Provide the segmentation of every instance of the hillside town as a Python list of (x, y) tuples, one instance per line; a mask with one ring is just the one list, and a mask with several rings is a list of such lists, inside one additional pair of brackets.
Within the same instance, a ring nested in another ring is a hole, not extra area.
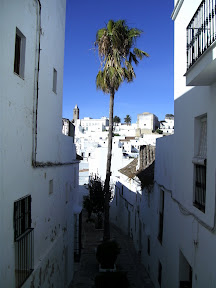
[[(0, 269), (0, 288), (49, 288), (88, 288), (108, 287), (215, 288), (216, 242), (216, 176), (215, 152), (216, 134), (213, 129), (216, 118), (215, 108), (216, 104), (216, 0), (174, 0), (172, 18), (174, 25), (174, 115), (168, 111), (160, 121), (153, 111), (137, 114), (137, 120), (134, 124), (129, 121), (114, 121), (112, 128), (112, 146), (109, 191), (109, 217), (112, 241), (103, 241), (104, 221), (101, 227), (96, 227), (105, 212), (92, 210), (87, 217), (88, 206), (84, 204), (91, 192), (94, 183), (105, 186), (107, 174), (106, 161), (109, 153), (110, 119), (105, 116), (98, 119), (88, 117), (80, 118), (79, 102), (75, 106), (69, 119), (62, 117), (65, 28), (66, 0), (19, 0), (2, 1), (0, 10), (1, 60), (1, 78), (0, 115), (1, 119), (0, 162), (0, 214), (1, 224), (0, 247), (1, 254)], [(117, 245), (113, 239), (120, 241), (116, 254), (127, 255), (109, 267), (100, 258), (100, 245), (111, 243)], [(119, 287), (108, 283), (112, 277), (114, 283), (120, 282)], [(96, 268), (97, 275), (88, 275)], [(136, 259), (137, 266), (128, 258)], [(87, 258), (93, 255), (90, 265)], [(91, 252), (84, 252), (88, 246)], [(80, 282), (75, 284), (76, 276)], [(128, 283), (127, 275), (131, 276)]]

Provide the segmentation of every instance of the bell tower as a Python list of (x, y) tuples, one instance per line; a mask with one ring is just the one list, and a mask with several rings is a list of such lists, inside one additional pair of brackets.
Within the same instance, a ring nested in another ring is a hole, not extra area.
[(74, 110), (73, 108), (73, 119), (75, 122), (78, 118), (79, 120), (79, 109), (76, 103)]

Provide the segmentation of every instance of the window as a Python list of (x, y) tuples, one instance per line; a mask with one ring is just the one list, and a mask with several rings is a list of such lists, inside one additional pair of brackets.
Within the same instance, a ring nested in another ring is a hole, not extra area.
[(14, 202), (14, 230), (15, 252), (15, 274), (16, 288), (21, 287), (22, 285), (33, 271), (33, 248), (34, 244), (33, 233), (33, 228), (31, 228), (31, 196), (29, 195)]
[(55, 68), (53, 68), (53, 92), (56, 93), (57, 93), (57, 72)]
[(163, 227), (164, 211), (164, 192), (162, 189), (160, 192), (160, 197), (159, 212), (159, 226), (158, 239), (162, 245), (163, 233)]
[(147, 252), (150, 257), (151, 252), (150, 241), (150, 237), (148, 237), (147, 242), (148, 240), (147, 245)]
[(192, 284), (193, 275), (192, 268), (187, 260), (184, 256), (182, 252), (180, 250), (179, 257), (179, 288), (192, 288), (193, 285)]
[(25, 55), (26, 39), (25, 37), (18, 28), (16, 28), (15, 45), (14, 63), (14, 73), (15, 73), (21, 77), (24, 78), (24, 73), (25, 59)]
[(53, 192), (53, 179), (49, 181), (49, 194), (52, 194)]
[(75, 262), (79, 262), (80, 260), (82, 244), (82, 212), (79, 214), (74, 214), (74, 260)]
[(206, 173), (207, 151), (207, 117), (205, 116), (203, 117), (199, 117), (195, 119), (195, 155), (197, 155), (193, 158), (194, 170), (194, 206), (196, 207), (203, 212), (205, 212), (206, 192)]

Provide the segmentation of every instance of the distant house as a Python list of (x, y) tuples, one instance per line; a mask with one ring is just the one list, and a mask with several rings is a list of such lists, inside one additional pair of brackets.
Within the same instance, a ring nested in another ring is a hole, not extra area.
[(159, 129), (164, 132), (162, 133), (164, 134), (173, 134), (174, 132), (174, 115), (170, 114), (166, 114), (165, 119), (165, 120), (160, 121), (160, 125)]
[(143, 252), (144, 254), (143, 249), (145, 249), (143, 241), (143, 230), (144, 224), (146, 217), (146, 210), (143, 209), (145, 203), (148, 203), (149, 196), (147, 195), (153, 190), (154, 178), (154, 171), (155, 151), (155, 147), (150, 145), (141, 145), (139, 151), (139, 157), (133, 160), (131, 160), (129, 164), (119, 170), (119, 174), (115, 180), (115, 195), (113, 200), (111, 203), (111, 209), (110, 214), (111, 220), (133, 239), (134, 244), (137, 250), (142, 256)]
[(72, 122), (68, 119), (66, 118), (62, 118), (62, 134), (66, 135), (67, 136), (73, 137), (74, 140), (75, 132), (75, 127)]
[(159, 128), (159, 121), (157, 116), (153, 114), (148, 112), (143, 112), (145, 113), (139, 114), (137, 116), (137, 132), (136, 136), (142, 136), (140, 135), (151, 133)]
[(0, 287), (68, 287), (73, 277), (74, 265), (74, 255), (79, 255), (80, 249), (79, 232), (80, 210), (78, 198), (78, 179), (79, 161), (76, 157), (76, 152), (72, 137), (68, 137), (62, 134), (62, 108), (64, 49), (66, 1), (11, 0), (1, 2), (0, 17), (1, 52), (0, 57), (1, 67), (0, 128), (1, 132), (0, 157), (0, 215), (1, 223), (0, 246), (1, 255), (0, 266)]
[(99, 132), (106, 131), (106, 127), (109, 126), (109, 119), (105, 117), (101, 117), (100, 119), (94, 119), (89, 117), (85, 117), (82, 119), (77, 119), (75, 122), (77, 128), (82, 127), (82, 131), (85, 133), (92, 132)]

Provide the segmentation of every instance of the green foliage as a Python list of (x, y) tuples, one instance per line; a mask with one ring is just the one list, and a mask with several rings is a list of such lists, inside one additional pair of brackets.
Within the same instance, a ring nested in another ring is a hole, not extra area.
[(92, 213), (95, 213), (96, 214), (98, 219), (97, 224), (102, 221), (101, 218), (103, 219), (102, 215), (104, 211), (105, 193), (104, 194), (103, 184), (101, 180), (97, 175), (90, 177), (89, 184), (89, 195), (84, 197), (83, 204), (83, 206), (86, 210), (88, 214), (88, 221), (90, 220)]
[(162, 134), (163, 134), (163, 131), (159, 129), (158, 128), (155, 132), (155, 133)]
[(131, 124), (131, 119), (130, 115), (126, 115), (125, 119), (124, 117), (124, 121), (127, 125)]
[(85, 196), (83, 200), (83, 206), (86, 210), (88, 214), (88, 220), (90, 220), (93, 210), (93, 205), (91, 201), (89, 196)]
[[(89, 188), (89, 195), (84, 197), (83, 203), (83, 207), (87, 210), (88, 216), (88, 222), (89, 220), (90, 222), (92, 213), (94, 213), (97, 215), (96, 228), (102, 228), (103, 224), (103, 218), (105, 202), (105, 197), (104, 184), (98, 176), (95, 175), (90, 177), (88, 188)], [(111, 199), (112, 198), (108, 199), (111, 200)]]
[(120, 117), (116, 116), (114, 116), (113, 121), (114, 123), (119, 124), (121, 121)]
[(108, 288), (112, 287), (113, 288), (117, 288), (121, 287), (128, 288), (129, 286), (129, 282), (126, 273), (122, 271), (117, 271), (119, 272), (110, 272), (102, 273), (98, 274), (95, 278), (95, 288)]
[(89, 199), (91, 203), (92, 208), (92, 212), (97, 214), (99, 213), (103, 213), (104, 209), (104, 202), (105, 196), (103, 188), (103, 184), (101, 180), (97, 175), (90, 177), (89, 184)]
[(121, 135), (117, 133), (113, 133), (113, 136), (119, 136)]
[(172, 114), (167, 114), (166, 113), (165, 118), (173, 119), (174, 117), (174, 115)]
[(113, 268), (118, 255), (120, 252), (120, 248), (118, 243), (114, 240), (110, 240), (102, 243), (97, 247), (96, 257), (102, 268)]
[(125, 20), (119, 20), (117, 21), (109, 20), (107, 26), (97, 31), (95, 45), (98, 49), (99, 55), (101, 62), (101, 68), (96, 78), (96, 87), (106, 93), (116, 92), (123, 81), (124, 83), (125, 79), (128, 82), (132, 81), (136, 77), (132, 64), (133, 61), (137, 66), (138, 62), (137, 58), (141, 60), (145, 57), (150, 56), (145, 52), (135, 47), (135, 43), (137, 38), (142, 34), (142, 31), (136, 28), (131, 28), (127, 25)]

